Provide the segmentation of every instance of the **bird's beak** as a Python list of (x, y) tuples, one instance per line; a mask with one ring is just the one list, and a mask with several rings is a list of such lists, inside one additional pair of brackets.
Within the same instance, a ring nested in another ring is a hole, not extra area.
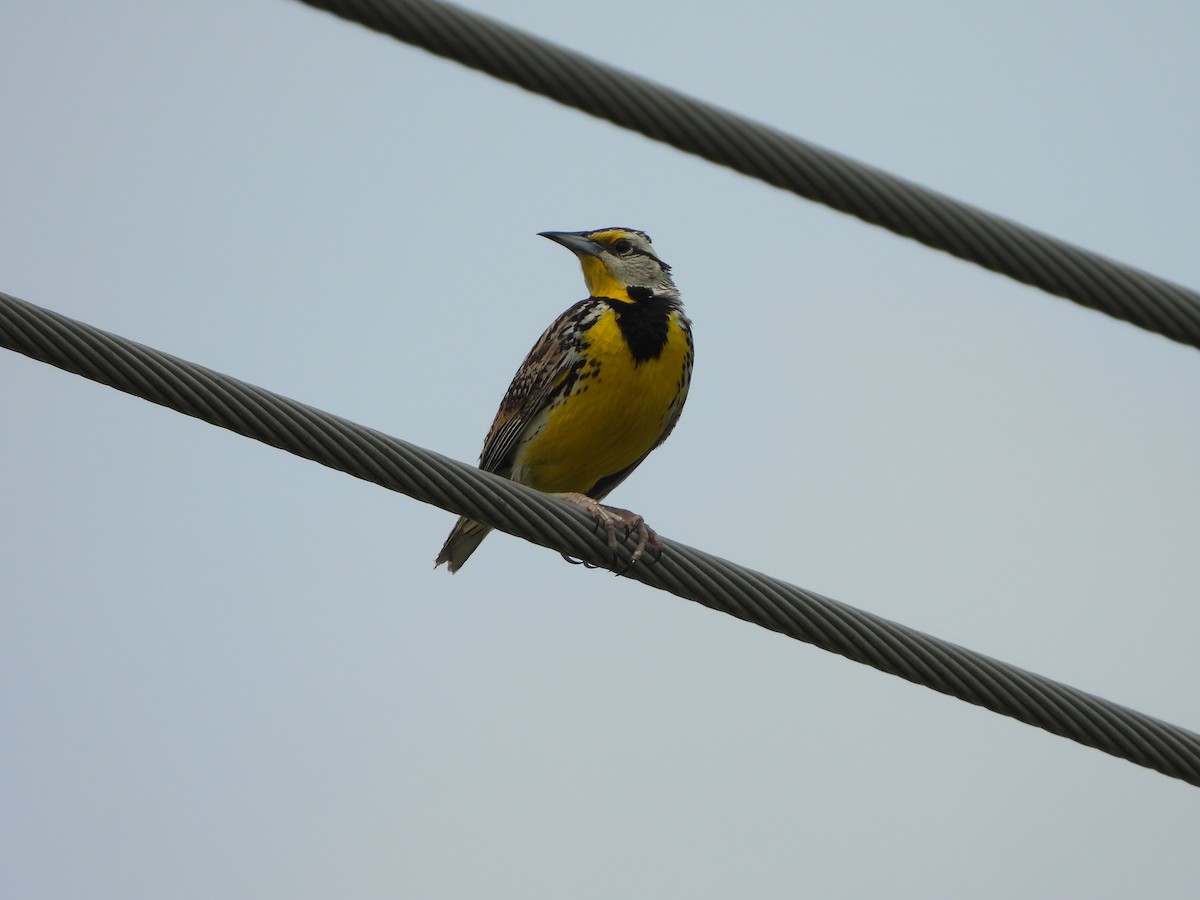
[(604, 247), (598, 242), (592, 239), (582, 232), (549, 232), (539, 232), (539, 236), (547, 238), (565, 247), (581, 257), (588, 256), (594, 257), (599, 256)]

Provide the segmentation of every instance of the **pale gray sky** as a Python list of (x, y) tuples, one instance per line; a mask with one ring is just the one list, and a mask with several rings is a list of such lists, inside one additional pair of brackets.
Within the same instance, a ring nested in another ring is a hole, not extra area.
[[(1199, 728), (1200, 354), (667, 148), (290, 1), (73, 2), (7, 4), (1, 24), (0, 290), (471, 462), (510, 376), (543, 326), (584, 292), (575, 260), (535, 232), (626, 225), (647, 230), (674, 270), (696, 327), (698, 368), (677, 433), (613, 497), (674, 538), (1182, 725)], [(1072, 897), (1187, 896), (1196, 889), (1200, 796), (1193, 787), (627, 581), (565, 565), (557, 555), (496, 534), (454, 578), (431, 566), (453, 516), (10, 353), (0, 353), (4, 594), (0, 615), (0, 895), (25, 898), (379, 898)], [(1200, 7), (1193, 3), (793, 3), (584, 5), (524, 0), (473, 6), (569, 46), (1181, 283), (1199, 287), (1197, 184)]]

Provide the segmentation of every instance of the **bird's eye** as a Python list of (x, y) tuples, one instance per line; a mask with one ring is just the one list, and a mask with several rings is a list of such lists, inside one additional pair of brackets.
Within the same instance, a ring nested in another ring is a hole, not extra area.
[(631, 242), (624, 238), (620, 238), (612, 244), (613, 251), (620, 255), (625, 255), (629, 253), (633, 250), (633, 246)]

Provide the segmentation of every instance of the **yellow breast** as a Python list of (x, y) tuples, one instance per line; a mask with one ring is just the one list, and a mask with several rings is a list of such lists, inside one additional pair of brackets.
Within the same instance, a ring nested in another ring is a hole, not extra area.
[(588, 492), (599, 480), (631, 466), (658, 443), (686, 397), (690, 374), (691, 346), (675, 312), (670, 314), (667, 343), (660, 356), (636, 364), (618, 326), (615, 313), (609, 308), (587, 332), (586, 362), (570, 392), (544, 413), (515, 457), (513, 478), (545, 492)]

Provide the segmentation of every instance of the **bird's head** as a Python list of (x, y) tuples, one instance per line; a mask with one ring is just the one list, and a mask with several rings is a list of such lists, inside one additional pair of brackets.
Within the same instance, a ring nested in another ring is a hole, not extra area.
[(544, 232), (539, 234), (570, 249), (579, 258), (588, 289), (592, 296), (634, 301), (651, 296), (678, 298), (678, 292), (670, 276), (670, 266), (658, 258), (648, 235), (640, 231), (624, 228), (606, 228), (587, 232)]

